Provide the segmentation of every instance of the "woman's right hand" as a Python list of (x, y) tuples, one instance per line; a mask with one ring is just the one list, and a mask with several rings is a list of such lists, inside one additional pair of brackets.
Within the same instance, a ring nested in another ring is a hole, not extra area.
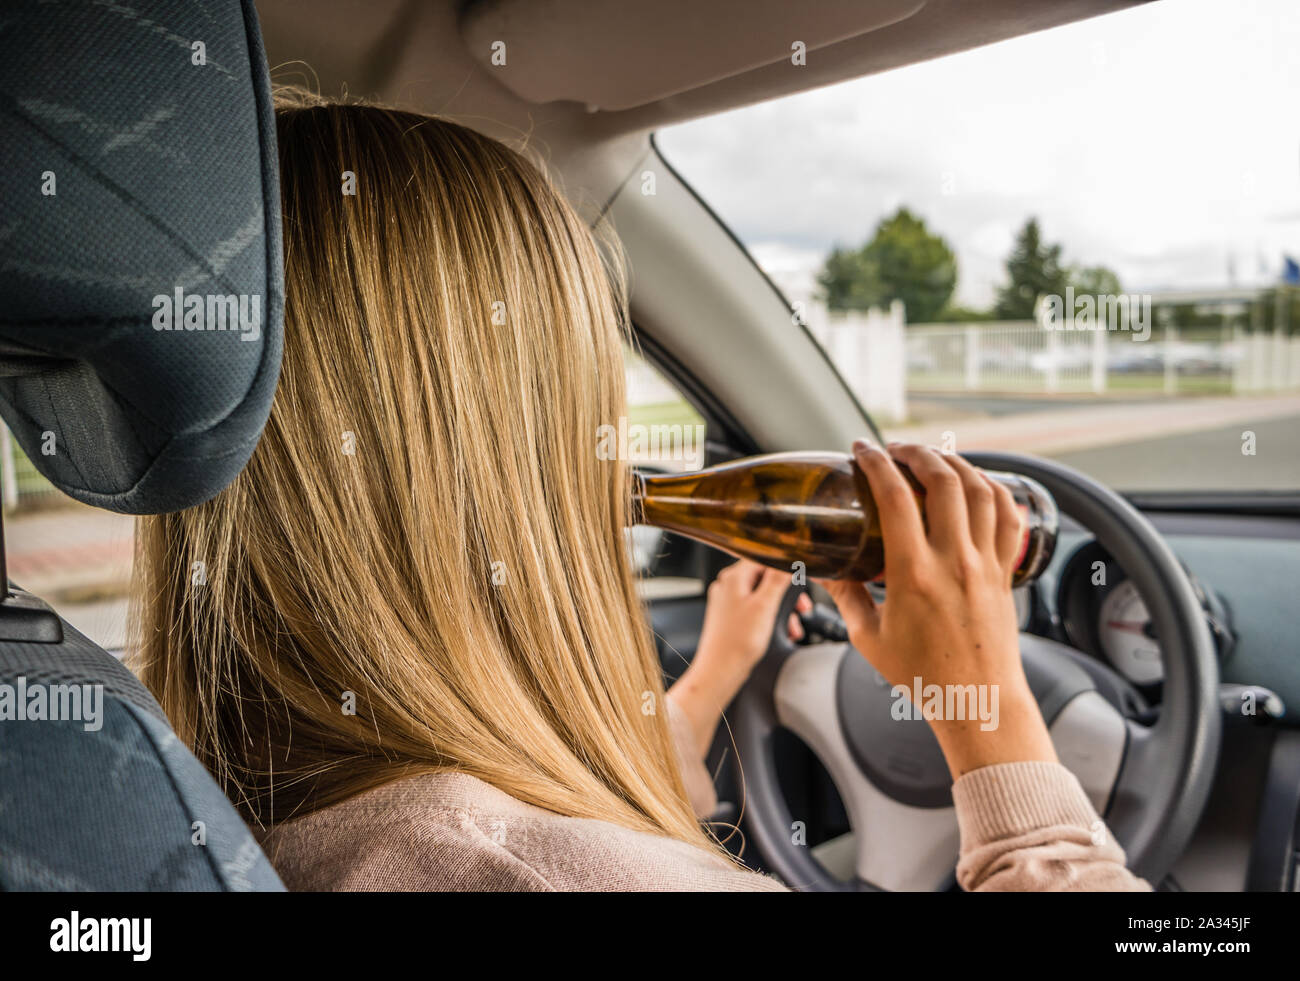
[[(887, 564), (887, 600), (877, 605), (861, 582), (824, 581), (848, 628), (851, 641), (889, 683), (913, 691), (916, 678), (925, 685), (992, 686), (987, 697), (997, 699), (996, 727), (991, 729), (980, 719), (928, 718), (955, 779), (976, 768), (999, 763), (1057, 760), (1048, 731), (1027, 682), (1019, 656), (1017, 618), (1011, 593), (1011, 581), (1023, 533), (1022, 520), (1009, 491), (957, 456), (913, 444), (891, 444), (888, 453), (862, 439), (853, 446), (854, 456), (869, 482), (879, 512)], [(924, 524), (913, 491), (893, 460), (906, 464), (926, 490)]]

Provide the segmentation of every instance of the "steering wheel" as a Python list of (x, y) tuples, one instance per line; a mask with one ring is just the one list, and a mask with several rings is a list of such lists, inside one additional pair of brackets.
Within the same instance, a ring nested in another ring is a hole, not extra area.
[[(959, 851), (959, 833), (951, 796), (951, 775), (927, 722), (891, 718), (892, 690), (859, 652), (841, 642), (794, 647), (784, 628), (799, 590), (787, 593), (768, 652), (739, 695), (732, 711), (732, 726), (745, 784), (744, 826), (770, 869), (792, 888), (817, 891), (876, 890), (936, 890), (950, 887)], [(1014, 453), (965, 453), (974, 466), (1019, 473), (1039, 481), (1053, 494), (1060, 509), (1088, 529), (1135, 583), (1147, 605), (1162, 651), (1164, 678), (1158, 721), (1148, 726), (1128, 716), (1116, 693), (1132, 687), (1100, 662), (1065, 645), (1029, 634), (1020, 634), (1021, 659), (1062, 763), (1074, 773), (1122, 847), (1132, 871), (1156, 885), (1188, 844), (1208, 798), (1219, 749), (1221, 727), (1216, 650), (1199, 601), (1181, 565), (1149, 521), (1112, 490), (1059, 463)], [(853, 832), (855, 877), (846, 883), (832, 875), (799, 839), (799, 815), (792, 815), (778, 782), (773, 744), (779, 727), (795, 733), (823, 763), (841, 795)], [(1094, 678), (1113, 674), (1099, 690)]]

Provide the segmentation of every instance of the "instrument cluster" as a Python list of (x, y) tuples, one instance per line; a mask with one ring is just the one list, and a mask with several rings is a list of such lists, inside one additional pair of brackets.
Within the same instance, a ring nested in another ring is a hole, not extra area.
[[(1059, 617), (1059, 628), (1066, 643), (1105, 662), (1130, 682), (1144, 689), (1153, 689), (1163, 681), (1163, 652), (1146, 603), (1136, 584), (1100, 544), (1091, 540), (1078, 547), (1065, 563), (1057, 584), (1056, 607)], [(1228, 654), (1233, 639), (1227, 607), (1221, 598), (1188, 572), (1221, 658)]]

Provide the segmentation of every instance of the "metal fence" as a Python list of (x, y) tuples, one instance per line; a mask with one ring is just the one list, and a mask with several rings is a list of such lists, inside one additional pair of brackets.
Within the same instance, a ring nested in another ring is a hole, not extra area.
[(906, 371), (909, 391), (975, 391), (1021, 393), (1086, 393), (1163, 392), (1169, 394), (1201, 394), (1300, 390), (1300, 338), (1270, 331), (1247, 331), (1239, 327), (1181, 328), (1173, 324), (1153, 328), (1145, 338), (1135, 332), (1100, 330), (1047, 330), (1033, 322), (915, 325), (907, 327)]

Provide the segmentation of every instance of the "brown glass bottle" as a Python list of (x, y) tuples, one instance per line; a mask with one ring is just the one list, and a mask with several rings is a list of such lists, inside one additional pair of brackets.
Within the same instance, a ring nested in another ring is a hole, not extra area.
[[(847, 454), (820, 452), (795, 452), (747, 458), (682, 475), (641, 474), (633, 487), (639, 521), (679, 533), (771, 567), (788, 570), (801, 561), (809, 578), (869, 581), (882, 575), (885, 559), (878, 514), (865, 475)], [(1009, 488), (1026, 518), (1027, 530), (1012, 585), (1018, 586), (1038, 576), (1052, 559), (1060, 520), (1054, 500), (1040, 483), (1016, 474), (987, 471), (988, 476)], [(904, 465), (899, 465), (922, 505), (925, 490)]]

